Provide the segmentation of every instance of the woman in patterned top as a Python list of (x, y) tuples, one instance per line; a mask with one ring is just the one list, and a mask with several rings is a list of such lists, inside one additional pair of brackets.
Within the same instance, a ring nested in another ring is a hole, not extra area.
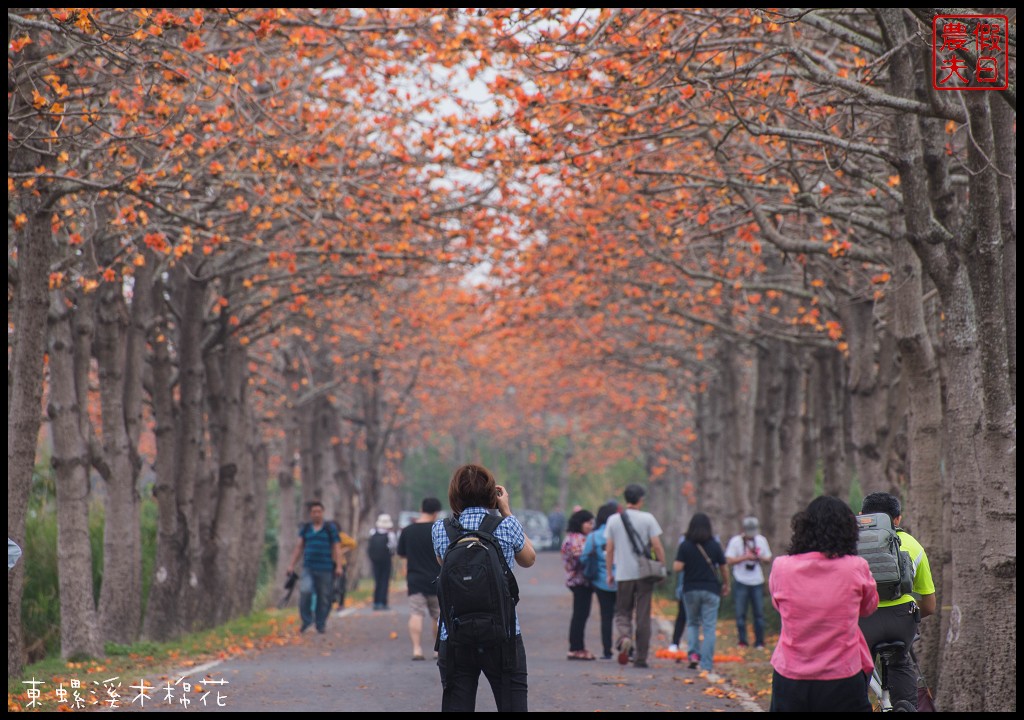
[(587, 535), (594, 529), (594, 516), (590, 511), (581, 509), (575, 512), (568, 520), (566, 537), (561, 547), (561, 551), (566, 575), (566, 585), (573, 594), (573, 608), (569, 631), (569, 651), (567, 660), (596, 660), (595, 656), (585, 648), (585, 626), (589, 616), (592, 602), (593, 588), (591, 584), (583, 575), (581, 558)]

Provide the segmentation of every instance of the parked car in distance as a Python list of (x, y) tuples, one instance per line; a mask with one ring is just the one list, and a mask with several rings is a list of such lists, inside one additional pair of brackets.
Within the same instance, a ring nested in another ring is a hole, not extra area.
[[(420, 511), (416, 510), (404, 510), (399, 512), (398, 521), (398, 529), (399, 531), (415, 521), (420, 515)], [(443, 519), (449, 516), (448, 511), (443, 510), (438, 513), (438, 519)]]
[(546, 514), (540, 511), (520, 509), (521, 510), (513, 510), (513, 514), (520, 520), (526, 534), (530, 539), (536, 551), (561, 550), (551, 531)]
[[(518, 518), (536, 551), (560, 550), (550, 529), (547, 517), (543, 512), (535, 510), (514, 510), (513, 514)], [(416, 510), (404, 510), (399, 513), (397, 525), (399, 531), (415, 521), (421, 513)], [(438, 515), (439, 520), (449, 516), (449, 511), (443, 510)]]

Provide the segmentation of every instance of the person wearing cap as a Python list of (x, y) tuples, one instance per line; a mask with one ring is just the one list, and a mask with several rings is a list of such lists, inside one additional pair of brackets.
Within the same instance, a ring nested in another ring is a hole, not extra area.
[(389, 513), (380, 513), (376, 519), (375, 526), (371, 532), (367, 547), (368, 556), (371, 562), (374, 580), (373, 610), (389, 610), (388, 595), (392, 569), (392, 557), (395, 553), (397, 545), (397, 537), (393, 531), (394, 523)]
[[(626, 515), (642, 546), (650, 545), (658, 561), (665, 563), (665, 552), (660, 538), (662, 530), (656, 518), (642, 509), (645, 493), (644, 488), (636, 483), (625, 487), (624, 496), (626, 506), (621, 513), (612, 515), (606, 523), (606, 575), (608, 584), (617, 583), (615, 616), (616, 646), (619, 664), (626, 665), (629, 661), (630, 649), (634, 650), (633, 665), (637, 668), (646, 668), (651, 634), (651, 603), (656, 580), (652, 578), (640, 578), (639, 564), (621, 516)], [(634, 615), (636, 644), (633, 648)]]
[(734, 578), (733, 592), (735, 600), (735, 612), (739, 647), (747, 647), (746, 616), (749, 607), (753, 618), (755, 648), (762, 649), (765, 645), (765, 623), (763, 605), (765, 579), (763, 567), (771, 563), (772, 555), (766, 538), (759, 533), (759, 522), (756, 517), (748, 516), (742, 520), (742, 533), (732, 537), (727, 545), (725, 556)]

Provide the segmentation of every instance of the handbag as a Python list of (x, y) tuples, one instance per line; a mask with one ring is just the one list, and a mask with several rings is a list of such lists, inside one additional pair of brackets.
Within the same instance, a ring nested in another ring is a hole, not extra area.
[(625, 510), (620, 515), (638, 562), (639, 572), (639, 579), (653, 580), (657, 582), (663, 581), (667, 576), (667, 569), (664, 563), (653, 558), (650, 542), (642, 550), (639, 537), (628, 518)]
[(581, 569), (583, 577), (591, 583), (597, 580), (602, 570), (597, 550), (597, 545), (595, 541), (592, 546), (589, 552), (583, 554), (580, 560)]

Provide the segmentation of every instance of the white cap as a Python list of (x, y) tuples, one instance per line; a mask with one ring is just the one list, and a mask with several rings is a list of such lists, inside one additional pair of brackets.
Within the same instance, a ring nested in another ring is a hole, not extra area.
[(757, 518), (752, 516), (748, 516), (743, 519), (742, 526), (746, 534), (752, 535), (757, 533), (759, 529), (759, 522)]
[(388, 530), (392, 529), (394, 525), (391, 516), (387, 513), (382, 513), (378, 515), (376, 522), (376, 528), (380, 530)]

